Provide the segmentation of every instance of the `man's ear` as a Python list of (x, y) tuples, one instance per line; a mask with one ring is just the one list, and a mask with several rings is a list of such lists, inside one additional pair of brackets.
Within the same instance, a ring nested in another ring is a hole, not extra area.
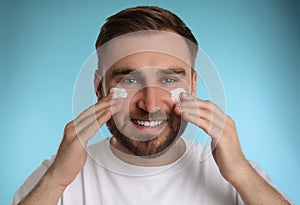
[(97, 70), (95, 70), (94, 75), (94, 88), (96, 95), (98, 99), (99, 100), (100, 100), (104, 97), (103, 82), (103, 78), (100, 77)]
[(196, 96), (197, 88), (197, 73), (198, 72), (194, 71), (192, 73), (192, 83), (191, 87), (192, 95), (195, 96)]

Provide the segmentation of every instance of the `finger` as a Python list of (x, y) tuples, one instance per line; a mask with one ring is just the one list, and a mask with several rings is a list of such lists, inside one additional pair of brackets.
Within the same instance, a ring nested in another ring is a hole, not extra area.
[(180, 104), (178, 101), (175, 105), (173, 110), (175, 111), (173, 112), (179, 116), (181, 116), (181, 111)]
[(205, 131), (206, 132), (208, 132), (208, 128), (210, 125), (209, 121), (206, 120), (198, 117), (199, 116), (192, 115), (188, 113), (184, 112), (182, 112), (181, 115), (183, 118), (185, 120), (194, 124)]
[(100, 101), (99, 101), (95, 104), (91, 106), (80, 114), (80, 115), (74, 120), (79, 122), (80, 121), (84, 118), (90, 115), (98, 110), (104, 109), (103, 108), (108, 106), (114, 102), (111, 95), (109, 95), (107, 96)]
[(90, 115), (98, 110), (104, 109), (102, 108), (114, 103), (114, 100), (112, 98), (112, 93), (110, 93), (110, 94), (104, 97), (104, 98), (93, 105), (87, 108), (87, 109), (80, 113), (80, 115), (76, 117), (74, 121), (76, 122), (80, 122), (83, 119)]
[(106, 112), (109, 112), (111, 115), (116, 113), (121, 110), (122, 106), (122, 100), (119, 100), (118, 102), (112, 105), (106, 105), (103, 109), (91, 114), (75, 124), (75, 128), (77, 133), (79, 133), (84, 129), (95, 121)]
[(86, 127), (87, 127), (91, 124), (97, 121), (97, 117), (102, 116), (104, 113), (109, 112), (110, 112), (110, 109), (109, 108), (107, 109), (99, 111), (97, 114), (94, 114), (90, 115), (83, 119), (79, 122), (74, 125), (77, 135), (82, 132), (82, 130), (86, 129)]
[(208, 100), (203, 100), (199, 99), (192, 95), (187, 95), (189, 94), (182, 93), (181, 98), (181, 100), (180, 105), (183, 106), (183, 105), (188, 106), (192, 106), (190, 107), (196, 106), (200, 108), (200, 109), (204, 109), (215, 113), (220, 117), (225, 117), (225, 113), (215, 104)]
[(192, 115), (199, 118), (206, 120), (214, 126), (223, 127), (224, 127), (226, 119), (225, 115), (224, 115), (221, 117), (217, 115), (216, 114), (216, 113), (201, 109), (192, 108), (188, 107), (184, 107), (183, 109), (182, 107), (182, 112), (186, 113), (188, 115)]
[(111, 107), (111, 111), (112, 115), (113, 115), (117, 113), (123, 108), (123, 104), (124, 100), (122, 100), (118, 102), (117, 103), (112, 105)]
[(86, 110), (81, 113), (74, 121), (75, 125), (79, 123), (86, 118), (100, 111), (105, 110), (112, 106), (116, 104), (122, 103), (125, 100), (123, 99), (106, 99), (102, 101), (100, 101), (96, 104), (90, 107)]
[(188, 107), (184, 106), (183, 108), (183, 105), (180, 109), (180, 112), (185, 112), (183, 113), (191, 114), (203, 119), (210, 121), (212, 121), (212, 112), (202, 109), (200, 109), (196, 107)]
[(219, 123), (224, 123), (225, 119), (226, 121), (226, 117), (225, 113), (220, 113), (214, 112), (204, 109), (200, 107), (196, 107), (189, 103), (183, 103), (180, 108), (180, 111), (178, 112), (185, 112), (193, 114), (197, 114), (200, 117), (209, 121), (215, 121)]
[(190, 111), (188, 110), (193, 110), (193, 112), (199, 113), (200, 109), (201, 111), (202, 112), (207, 113), (207, 114), (211, 112), (206, 110), (205, 110), (199, 107), (196, 101), (194, 99), (193, 101), (189, 101), (177, 102), (175, 106), (175, 109), (174, 110), (177, 115), (181, 115), (181, 112), (185, 111), (183, 110)]
[(81, 142), (86, 145), (89, 140), (93, 137), (104, 123), (108, 121), (111, 117), (111, 112), (108, 111), (101, 114), (97, 119), (93, 121), (87, 126), (79, 132), (78, 136)]
[(201, 108), (201, 109), (205, 109), (211, 111), (213, 107), (212, 103), (208, 100), (202, 100), (192, 95), (189, 95), (185, 93), (183, 93), (182, 92), (180, 100), (181, 98), (180, 104), (186, 104), (191, 106), (195, 106), (195, 105)]
[(194, 124), (205, 131), (208, 134), (212, 137), (215, 138), (219, 138), (217, 137), (221, 136), (223, 128), (224, 128), (225, 122), (222, 118), (221, 120), (218, 116), (213, 117), (211, 120), (204, 119), (210, 117), (200, 117), (200, 115), (195, 112), (182, 111), (182, 117), (189, 122), (193, 123)]

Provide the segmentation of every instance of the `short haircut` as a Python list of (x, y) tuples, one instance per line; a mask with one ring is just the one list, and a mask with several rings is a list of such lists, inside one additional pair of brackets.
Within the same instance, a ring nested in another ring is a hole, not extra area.
[[(121, 11), (109, 17), (101, 28), (100, 32), (95, 45), (97, 50), (98, 49), (107, 42), (119, 36), (133, 32), (143, 31), (148, 30), (167, 31), (171, 31), (176, 33), (189, 40), (198, 47), (198, 43), (191, 31), (179, 17), (173, 13), (165, 9), (159, 7), (153, 6), (139, 6), (137, 7), (129, 8)], [(194, 62), (197, 54), (197, 49), (193, 48), (190, 48), (192, 59)], [(187, 43), (188, 45), (191, 43)]]

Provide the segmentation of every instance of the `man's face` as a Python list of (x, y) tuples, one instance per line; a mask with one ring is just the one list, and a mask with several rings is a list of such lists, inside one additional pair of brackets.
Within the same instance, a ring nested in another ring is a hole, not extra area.
[(175, 57), (157, 52), (142, 52), (130, 55), (120, 60), (116, 63), (106, 72), (104, 82), (106, 92), (115, 87), (126, 89), (128, 95), (123, 104), (122, 109), (111, 118), (107, 123), (108, 128), (119, 143), (132, 153), (139, 156), (158, 156), (165, 152), (175, 142), (185, 129), (187, 122), (181, 119), (181, 117), (175, 114), (174, 110), (177, 102), (171, 99), (170, 91), (177, 88), (183, 88), (189, 93), (195, 94), (196, 90), (196, 73), (192, 73), (191, 68), (186, 64)]

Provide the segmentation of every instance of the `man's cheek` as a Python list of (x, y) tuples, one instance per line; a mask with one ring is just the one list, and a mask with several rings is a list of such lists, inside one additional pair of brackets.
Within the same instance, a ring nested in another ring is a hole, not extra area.
[(119, 130), (120, 130), (130, 123), (130, 115), (129, 117), (130, 109), (130, 98), (127, 97), (124, 101), (123, 101), (121, 106), (122, 106), (120, 110), (113, 115), (113, 119), (115, 123)]
[(130, 119), (125, 119), (125, 116), (128, 116), (125, 111), (126, 111), (125, 109), (121, 109), (119, 112), (115, 113), (112, 117), (115, 124), (118, 128), (119, 130), (124, 127), (125, 123)]

